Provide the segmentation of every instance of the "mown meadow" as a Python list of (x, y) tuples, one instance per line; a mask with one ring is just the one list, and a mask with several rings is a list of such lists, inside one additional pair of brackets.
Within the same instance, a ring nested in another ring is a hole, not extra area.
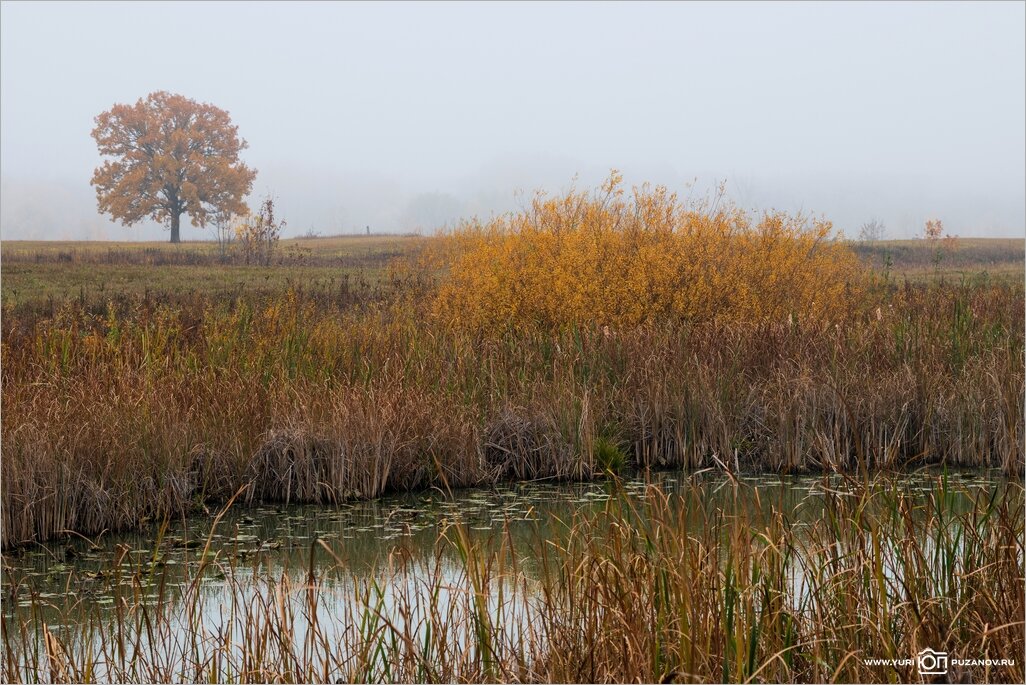
[[(725, 511), (694, 530), (676, 520), (690, 509), (653, 492), (644, 498), (645, 516), (610, 509), (601, 533), (585, 518), (540, 575), (521, 575), (513, 552), (479, 548), (459, 527), (441, 531), (439, 545), (455, 545), (467, 593), (450, 605), (424, 604), (447, 580), (419, 575), (402, 600), (429, 613), (411, 629), (385, 619), (372, 583), (338, 635), (313, 624), (320, 578), (312, 569), (269, 577), (257, 603), (242, 588), (219, 637), (184, 643), (158, 639), (172, 605), (146, 609), (129, 597), (119, 599), (118, 623), (137, 635), (157, 631), (131, 648), (109, 641), (79, 657), (58, 637), (44, 635), (42, 653), (13, 647), (15, 626), (5, 624), (6, 673), (22, 673), (31, 657), (43, 679), (357, 680), (878, 680), (896, 676), (865, 668), (860, 656), (898, 655), (939, 644), (1016, 656), (1023, 654), (1023, 544), (1021, 486), (954, 515), (939, 483), (922, 517), (888, 479), (915, 468), (996, 469), (1018, 481), (1024, 466), (1024, 284), (1006, 266), (1021, 259), (1021, 244), (978, 269), (932, 243), (888, 252), (835, 239), (828, 221), (776, 212), (752, 215), (721, 199), (685, 202), (662, 188), (625, 189), (615, 175), (597, 191), (538, 197), (518, 214), (466, 223), (443, 237), (401, 240), (353, 258), (339, 252), (264, 268), (219, 266), (198, 246), (164, 264), (143, 250), (102, 251), (3, 245), (1, 541), (5, 549), (75, 534), (91, 537), (257, 502), (338, 504), (398, 492), (541, 480), (580, 481), (669, 469), (726, 473), (841, 474), (850, 494), (836, 496), (834, 514), (798, 534), (783, 513)], [(495, 585), (509, 573), (530, 623), (490, 617)], [(123, 288), (75, 283), (99, 267), (115, 272), (121, 262), (139, 271)], [(56, 295), (32, 270), (46, 267), (70, 280)], [(1022, 679), (1017, 667), (974, 675), (985, 680)], [(806, 592), (791, 584), (796, 562), (811, 585)], [(98, 623), (82, 627), (111, 640)], [(218, 276), (196, 280), (197, 268)]]

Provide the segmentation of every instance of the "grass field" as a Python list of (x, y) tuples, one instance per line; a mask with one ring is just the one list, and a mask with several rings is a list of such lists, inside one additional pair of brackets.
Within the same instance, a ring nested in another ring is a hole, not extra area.
[(1023, 239), (981, 238), (959, 238), (948, 242), (942, 240), (935, 244), (922, 240), (907, 240), (854, 243), (853, 249), (865, 263), (878, 272), (890, 271), (895, 277), (906, 277), (916, 279), (941, 277), (956, 278), (963, 276), (977, 276), (984, 273), (994, 277), (1022, 280), (1024, 276), (1024, 251), (1026, 243)]
[[(103, 263), (183, 263), (194, 262), (198, 264), (216, 263), (219, 256), (218, 245), (212, 241), (185, 241), (178, 244), (170, 244), (165, 241), (3, 241), (2, 246), (2, 258), (20, 262)], [(304, 259), (323, 264), (343, 264), (362, 259), (378, 260), (382, 255), (395, 254), (419, 242), (422, 238), (410, 235), (348, 236), (304, 238), (287, 238), (279, 241), (277, 252), (280, 259), (286, 261), (298, 261)]]
[(101, 301), (113, 297), (151, 293), (253, 293), (280, 292), (289, 287), (331, 290), (365, 280), (373, 282), (379, 279), (390, 261), (417, 249), (423, 240), (416, 237), (388, 236), (355, 237), (282, 240), (273, 265), (263, 266), (221, 262), (216, 244), (212, 242), (187, 242), (176, 245), (152, 242), (78, 242), (4, 241), (0, 247), (0, 287), (4, 306), (36, 306), (62, 300)]
[[(373, 282), (380, 278), (392, 259), (413, 253), (425, 244), (425, 239), (413, 236), (355, 236), (351, 237), (290, 239), (282, 241), (274, 264), (270, 267), (220, 263), (214, 242), (186, 242), (176, 245), (160, 242), (3, 241), (0, 245), (0, 290), (4, 306), (35, 305), (76, 298), (86, 301), (102, 300), (120, 295), (169, 292), (192, 293), (268, 293), (292, 287), (330, 290), (362, 280)], [(959, 239), (953, 247), (941, 249), (921, 240), (852, 244), (856, 253), (871, 269), (895, 279), (953, 279), (984, 274), (994, 278), (1022, 280), (1024, 265), (1024, 241), (1015, 239)]]

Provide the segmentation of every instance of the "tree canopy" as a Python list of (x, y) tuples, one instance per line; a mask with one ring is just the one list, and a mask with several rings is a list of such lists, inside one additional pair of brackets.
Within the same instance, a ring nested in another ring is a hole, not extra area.
[(250, 192), (256, 173), (239, 160), (239, 152), (247, 147), (225, 110), (178, 95), (161, 91), (138, 100), (134, 105), (118, 104), (97, 116), (92, 134), (101, 155), (108, 157), (94, 172), (92, 182), (96, 189), (99, 210), (128, 226), (148, 217), (170, 226), (172, 244), (180, 241), (180, 216), (188, 213), (194, 226), (204, 226), (208, 220), (219, 214), (247, 214), (244, 197)]

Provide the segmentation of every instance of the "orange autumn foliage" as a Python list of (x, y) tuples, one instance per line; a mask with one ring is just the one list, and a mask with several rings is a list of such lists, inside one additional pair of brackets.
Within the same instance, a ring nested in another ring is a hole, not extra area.
[(452, 326), (470, 329), (553, 328), (584, 324), (625, 327), (665, 320), (735, 322), (836, 321), (845, 316), (860, 292), (861, 272), (857, 258), (845, 245), (830, 238), (830, 222), (773, 211), (756, 218), (722, 200), (685, 202), (665, 188), (644, 186), (625, 193), (620, 174), (615, 174), (595, 193), (572, 191), (558, 197), (536, 196), (528, 210), (490, 220), (466, 222), (445, 238), (440, 262), (445, 274), (433, 306), (434, 314)]
[(193, 225), (202, 226), (215, 215), (244, 214), (248, 211), (242, 199), (250, 192), (256, 173), (239, 160), (239, 154), (247, 145), (239, 136), (227, 112), (211, 105), (162, 91), (153, 93), (131, 105), (119, 104), (96, 117), (96, 126), (92, 132), (101, 155), (111, 157), (94, 171), (92, 183), (96, 188), (99, 209), (128, 226), (148, 217), (169, 224), (172, 242), (179, 242), (180, 217), (184, 213), (191, 217)]

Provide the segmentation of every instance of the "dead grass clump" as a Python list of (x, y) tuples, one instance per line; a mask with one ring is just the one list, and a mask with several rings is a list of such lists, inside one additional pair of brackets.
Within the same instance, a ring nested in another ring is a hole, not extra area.
[(505, 406), (486, 428), (484, 436), (484, 456), (491, 478), (497, 481), (506, 480), (533, 480), (541, 478), (567, 478), (574, 472), (575, 452), (572, 444), (568, 443), (553, 420), (543, 415)]

